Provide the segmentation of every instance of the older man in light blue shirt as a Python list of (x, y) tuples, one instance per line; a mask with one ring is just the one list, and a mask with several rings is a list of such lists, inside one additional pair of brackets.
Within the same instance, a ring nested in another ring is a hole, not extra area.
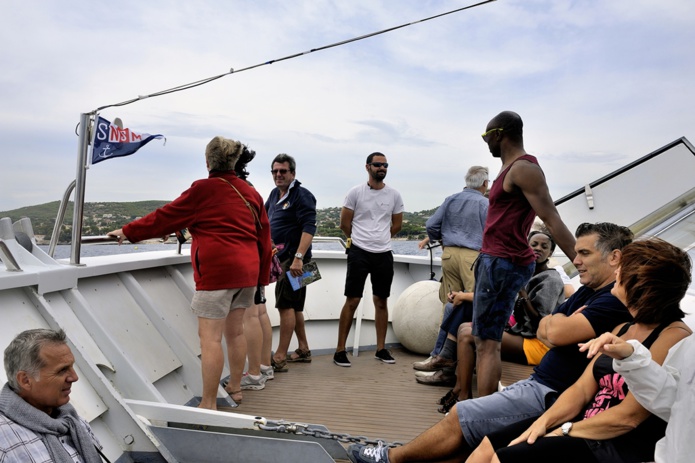
[(488, 210), (488, 200), (484, 195), (488, 188), (489, 183), (487, 167), (473, 166), (468, 171), (465, 178), (466, 186), (462, 191), (446, 198), (443, 203), (426, 223), (426, 228), (430, 241), (440, 241), (443, 247), (442, 256), (442, 283), (440, 291), (440, 298), (443, 303), (447, 303), (447, 294), (452, 291), (473, 291), (475, 284), (473, 265), (482, 246), (483, 232)]

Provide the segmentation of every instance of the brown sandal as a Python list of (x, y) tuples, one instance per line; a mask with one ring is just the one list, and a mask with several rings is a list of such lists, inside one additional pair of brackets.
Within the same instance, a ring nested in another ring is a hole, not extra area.
[(229, 376), (225, 377), (220, 380), (220, 384), (236, 404), (241, 404), (242, 400), (242, 397), (238, 400), (234, 398), (235, 395), (240, 396), (241, 396), (242, 392), (241, 390), (232, 392), (228, 391), (227, 388), (229, 381)]
[[(229, 395), (235, 403), (239, 405), (240, 404), (242, 403), (243, 396), (241, 390), (232, 392), (227, 391)], [(236, 398), (235, 397), (235, 396), (239, 398), (238, 399)]]
[[(311, 355), (311, 351), (309, 350), (304, 351), (298, 348), (292, 353), (288, 353), (286, 359), (287, 363), (310, 363), (312, 360)], [(296, 357), (291, 356), (296, 353)]]
[(287, 361), (288, 361), (287, 357), (286, 359), (279, 362), (275, 361), (272, 357), (271, 359), (271, 365), (275, 373), (279, 373), (288, 372)]
[(448, 413), (452, 407), (454, 407), (458, 401), (458, 397), (457, 394), (453, 394), (447, 398), (446, 396), (441, 399), (447, 399), (445, 400), (444, 400), (440, 407), (438, 407), (438, 412), (444, 414)]

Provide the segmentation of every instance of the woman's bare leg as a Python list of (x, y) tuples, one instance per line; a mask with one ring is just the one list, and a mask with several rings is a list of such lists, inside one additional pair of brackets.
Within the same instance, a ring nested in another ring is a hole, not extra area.
[(230, 311), (225, 321), (225, 331), (224, 333), (227, 346), (230, 369), (230, 379), (226, 389), (229, 393), (236, 393), (231, 397), (234, 399), (240, 398), (241, 394), (235, 394), (241, 390), (240, 384), (247, 353), (247, 344), (244, 332), (243, 323), (245, 308), (237, 308)]
[(247, 345), (248, 367), (248, 374), (256, 376), (260, 375), (261, 353), (263, 341), (263, 334), (259, 317), (258, 305), (254, 305), (245, 310), (243, 317), (243, 327)]
[(216, 401), (219, 384), (224, 364), (224, 357), (221, 344), (222, 336), (225, 326), (225, 319), (211, 319), (198, 317), (198, 332), (200, 340), (201, 352), (201, 361), (203, 388), (201, 402), (198, 407), (203, 408), (216, 410)]

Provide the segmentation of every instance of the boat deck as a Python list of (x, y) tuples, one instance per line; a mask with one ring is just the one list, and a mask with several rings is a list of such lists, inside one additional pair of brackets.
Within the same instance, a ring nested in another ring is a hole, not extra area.
[[(406, 443), (437, 422), (444, 416), (437, 411), (437, 400), (448, 391), (448, 387), (423, 385), (416, 382), (412, 363), (426, 358), (403, 349), (391, 349), (397, 364), (385, 364), (375, 359), (372, 351), (361, 352), (357, 358), (350, 356), (352, 367), (348, 368), (339, 367), (333, 364), (332, 355), (313, 356), (313, 362), (289, 364), (289, 373), (275, 373), (275, 379), (268, 382), (263, 391), (244, 391), (242, 404), (232, 411), (273, 419), (324, 425), (333, 433), (347, 433), (354, 437), (365, 436), (370, 439)], [(503, 362), (502, 384), (507, 384), (528, 377), (531, 367)]]

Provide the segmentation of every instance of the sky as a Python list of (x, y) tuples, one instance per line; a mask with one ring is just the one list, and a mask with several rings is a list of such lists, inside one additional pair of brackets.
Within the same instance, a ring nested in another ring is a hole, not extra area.
[[(525, 150), (538, 157), (555, 200), (683, 136), (695, 141), (694, 82), (695, 4), (692, 0), (500, 0), (356, 42), (229, 75), (197, 88), (103, 110), (100, 115), (110, 121), (119, 116), (125, 126), (138, 133), (164, 134), (167, 144), (155, 140), (131, 156), (101, 162), (87, 170), (86, 202), (114, 201), (173, 200), (196, 179), (207, 177), (203, 149), (216, 134), (244, 142), (258, 153), (248, 167), (251, 181), (265, 198), (273, 186), (269, 165), (276, 154), (286, 152), (297, 159), (297, 179), (316, 196), (319, 208), (340, 207), (348, 189), (366, 180), (365, 157), (374, 150), (385, 153), (390, 164), (386, 183), (400, 191), (407, 211), (429, 210), (463, 187), (465, 171), (472, 165), (484, 165), (495, 176), (502, 163), (491, 156), (480, 136), (490, 119), (503, 110), (517, 111), (524, 120)], [(81, 114), (130, 99), (411, 22), (474, 4), (467, 0), (394, 0), (122, 1), (118, 2), (15, 0), (0, 0), (0, 211), (59, 200), (76, 175), (78, 138), (74, 133)]]

